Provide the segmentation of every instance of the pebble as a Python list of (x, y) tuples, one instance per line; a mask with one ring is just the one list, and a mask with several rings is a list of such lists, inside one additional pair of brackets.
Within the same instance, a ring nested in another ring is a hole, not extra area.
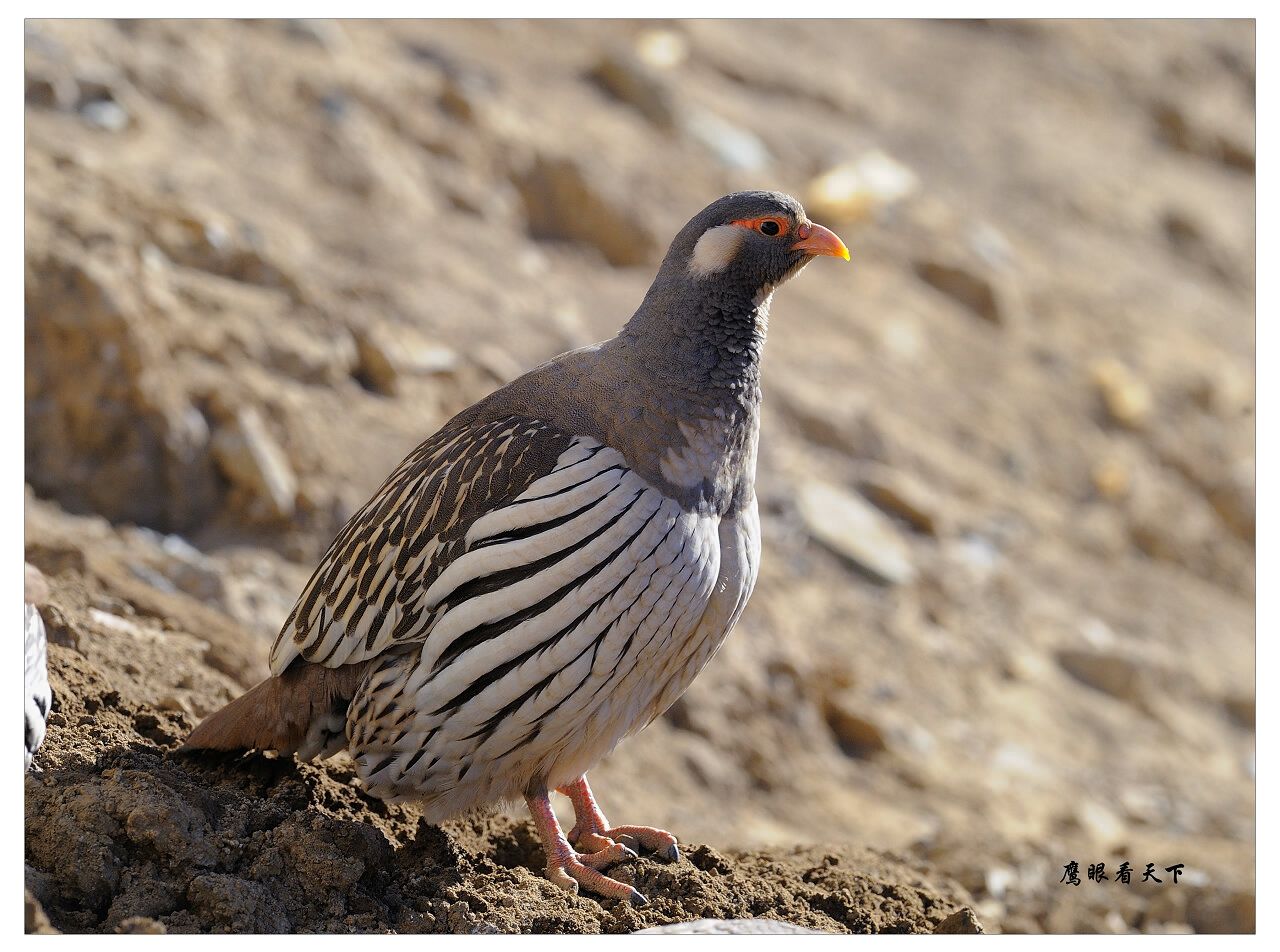
[(631, 933), (637, 935), (727, 935), (764, 934), (823, 935), (828, 933), (799, 926), (791, 923), (768, 919), (738, 919), (724, 920), (704, 918), (690, 921), (646, 928)]
[(33, 106), (65, 110), (74, 109), (79, 99), (79, 87), (70, 73), (64, 70), (51, 70), (47, 72), (40, 72), (27, 69), (25, 77), (25, 102)]
[(632, 106), (659, 129), (675, 129), (677, 122), (677, 110), (672, 92), (666, 80), (639, 58), (628, 51), (619, 49), (604, 54), (591, 71), (589, 75), (606, 90), (618, 99)]
[(876, 724), (857, 713), (853, 699), (845, 695), (835, 695), (823, 699), (823, 717), (837, 739), (842, 749), (851, 756), (860, 757), (887, 750), (888, 746), (884, 734)]
[(100, 99), (83, 103), (79, 109), (79, 113), (86, 123), (97, 128), (112, 132), (120, 132), (129, 127), (131, 121), (129, 113), (119, 103), (109, 99)]
[(1059, 665), (1068, 673), (1086, 685), (1125, 702), (1138, 700), (1141, 694), (1141, 672), (1133, 662), (1115, 653), (1091, 650), (1061, 649), (1056, 654)]
[(282, 25), (284, 33), (292, 38), (309, 42), (328, 50), (333, 50), (340, 46), (343, 39), (342, 29), (339, 23), (333, 20), (306, 18), (291, 18), (285, 20)]
[(658, 241), (653, 231), (634, 215), (627, 204), (605, 190), (595, 176), (590, 175), (577, 159), (540, 154), (525, 171), (514, 176), (513, 181), (523, 200), (531, 233), (534, 238), (579, 241), (595, 246), (614, 266), (634, 266), (648, 263), (658, 252)]
[(833, 166), (812, 179), (804, 189), (806, 210), (817, 220), (854, 222), (866, 219), (916, 193), (919, 189), (919, 178), (913, 170), (881, 150), (871, 150), (852, 160)]
[(903, 318), (887, 317), (878, 329), (879, 343), (885, 354), (896, 362), (906, 365), (917, 365), (928, 352), (928, 344), (925, 333), (916, 321)]
[(1130, 486), (1130, 477), (1128, 469), (1120, 460), (1108, 458), (1096, 462), (1091, 471), (1091, 482), (1100, 497), (1110, 502), (1120, 501), (1128, 494)]
[(772, 164), (772, 156), (764, 142), (752, 132), (706, 110), (689, 110), (682, 119), (681, 124), (684, 132), (707, 148), (723, 166), (731, 170), (750, 172), (761, 172)]
[(858, 487), (862, 494), (881, 509), (906, 521), (913, 529), (937, 537), (941, 507), (940, 502), (927, 486), (908, 474), (881, 465), (868, 465), (859, 480)]
[(422, 340), (407, 329), (377, 325), (351, 329), (357, 355), (352, 374), (369, 390), (387, 396), (395, 396), (399, 391), (400, 380), (403, 375), (430, 375), (449, 372), (458, 366), (459, 358), (458, 353), (450, 348)]
[(1118, 358), (1106, 356), (1094, 360), (1089, 367), (1090, 377), (1100, 397), (1109, 418), (1116, 423), (1130, 429), (1139, 429), (1149, 420), (1153, 402), (1151, 394), (1145, 383)]
[(256, 410), (245, 408), (238, 411), (230, 424), (219, 428), (211, 440), (211, 451), (218, 466), (231, 483), (242, 488), (265, 509), (264, 515), (273, 520), (286, 520), (296, 512), (297, 480), (284, 451), (270, 435)]
[(876, 509), (856, 496), (832, 485), (814, 481), (803, 484), (797, 494), (800, 515), (810, 535), (829, 549), (847, 560), (877, 582), (892, 585), (908, 584), (916, 578), (916, 572), (908, 548), (894, 523)]
[(991, 278), (965, 266), (933, 259), (924, 259), (915, 262), (915, 272), (920, 279), (957, 302), (979, 317), (993, 324), (1005, 324), (1009, 317), (1002, 305), (1000, 296)]
[(689, 55), (689, 43), (681, 34), (665, 29), (649, 29), (641, 32), (636, 41), (636, 54), (642, 62), (656, 69), (671, 69), (682, 64)]
[(1223, 705), (1233, 721), (1243, 727), (1254, 729), (1256, 724), (1256, 705), (1255, 698), (1243, 696), (1228, 696), (1223, 701)]
[(935, 934), (963, 934), (976, 935), (985, 933), (974, 911), (968, 907), (964, 907), (948, 916), (939, 923), (935, 930)]

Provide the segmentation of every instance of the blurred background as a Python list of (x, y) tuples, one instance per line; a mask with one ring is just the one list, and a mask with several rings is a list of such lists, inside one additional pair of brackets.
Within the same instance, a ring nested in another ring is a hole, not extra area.
[[(457, 411), (546, 357), (614, 334), (639, 302), (675, 230), (710, 201), (739, 187), (788, 190), (849, 245), (852, 264), (819, 259), (775, 298), (765, 365), (759, 488), (765, 545), (761, 582), (736, 632), (681, 702), (591, 774), (606, 814), (721, 847), (845, 843), (891, 850), (962, 884), (987, 931), (1252, 931), (1254, 927), (1255, 42), (1253, 21), (126, 22), (27, 20), (25, 30), (25, 449), (27, 558), (51, 579), (54, 690), (114, 693), (189, 725), (264, 674), (269, 644), (329, 539), (405, 454)], [(93, 738), (68, 720), (50, 723), (51, 758)], [(149, 638), (123, 637), (114, 619), (149, 618)], [(71, 680), (77, 655), (101, 675)], [(1124, 886), (1114, 873), (1126, 860), (1138, 873)], [(1059, 881), (1074, 860), (1081, 884)]]

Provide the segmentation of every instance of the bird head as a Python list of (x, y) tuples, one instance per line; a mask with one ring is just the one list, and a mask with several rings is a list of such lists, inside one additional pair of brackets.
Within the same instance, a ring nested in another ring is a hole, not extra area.
[(663, 269), (679, 269), (696, 284), (727, 285), (749, 289), (754, 297), (764, 297), (820, 254), (849, 259), (848, 249), (834, 232), (809, 220), (798, 200), (779, 192), (749, 191), (730, 194), (709, 205), (686, 225), (674, 240)]

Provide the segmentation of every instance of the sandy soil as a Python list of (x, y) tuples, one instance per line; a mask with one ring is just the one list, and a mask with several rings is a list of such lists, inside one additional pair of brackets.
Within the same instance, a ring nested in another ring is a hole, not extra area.
[[(28, 931), (619, 932), (700, 918), (768, 918), (831, 932), (1246, 932), (1254, 930), (1254, 30), (1252, 22), (422, 22), (27, 22), (26, 33), (25, 266), (26, 558), (47, 575), (53, 715), (25, 789)], [(637, 304), (674, 230), (711, 199), (742, 186), (787, 189), (850, 245), (853, 262), (818, 261), (776, 298), (767, 357), (759, 481), (765, 549), (761, 580), (737, 632), (682, 700), (591, 775), (609, 817), (671, 828), (685, 845), (678, 865), (643, 857), (614, 870), (652, 900), (640, 911), (552, 888), (523, 810), (457, 818), (439, 829), (363, 795), (348, 764), (178, 756), (190, 727), (265, 673), (266, 649), (324, 546), (393, 465), (447, 418), (516, 373), (564, 349), (612, 335)]]

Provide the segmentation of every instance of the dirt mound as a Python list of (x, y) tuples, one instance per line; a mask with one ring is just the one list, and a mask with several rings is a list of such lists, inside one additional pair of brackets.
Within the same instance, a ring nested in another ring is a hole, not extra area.
[[(38, 773), (27, 776), (27, 886), (55, 929), (78, 932), (444, 932), (478, 934), (528, 932), (587, 933), (620, 932), (701, 918), (770, 918), (828, 932), (930, 932), (966, 906), (963, 890), (892, 856), (846, 847), (720, 853), (707, 845), (688, 845), (675, 865), (643, 858), (616, 866), (611, 873), (651, 897), (645, 907), (568, 895), (541, 876), (542, 851), (531, 823), (499, 815), (468, 815), (438, 827), (425, 824), (412, 808), (385, 804), (359, 790), (349, 758), (319, 766), (256, 753), (234, 758), (174, 753), (194, 722), (184, 712), (137, 701), (113, 687), (112, 665), (100, 668), (73, 648), (54, 643), (49, 668), (57, 701)], [(99, 613), (98, 621), (127, 639), (159, 635), (146, 622)], [(61, 618), (56, 638), (87, 636), (55, 600), (45, 608)], [(173, 667), (135, 660), (134, 673), (154, 687)]]

